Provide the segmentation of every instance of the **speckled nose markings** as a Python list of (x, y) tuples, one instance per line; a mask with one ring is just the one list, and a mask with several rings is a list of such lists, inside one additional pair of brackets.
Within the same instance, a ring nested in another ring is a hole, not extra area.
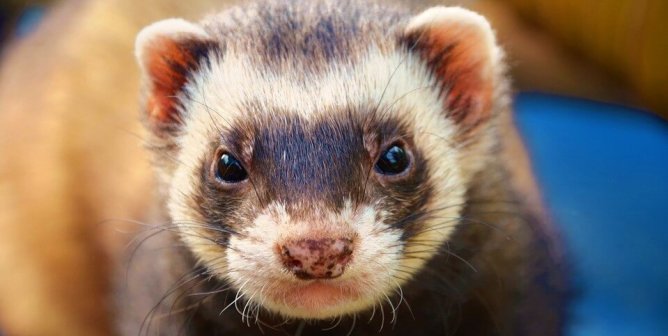
[(296, 277), (306, 280), (311, 279), (326, 279), (335, 278), (341, 275), (344, 271), (352, 256), (352, 239), (340, 238), (338, 239), (305, 239), (289, 242), (279, 247), (280, 256), (284, 266), (289, 270), (294, 273)]

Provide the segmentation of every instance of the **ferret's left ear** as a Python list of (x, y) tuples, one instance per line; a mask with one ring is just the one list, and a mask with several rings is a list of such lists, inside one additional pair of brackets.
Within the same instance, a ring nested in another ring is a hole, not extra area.
[(402, 41), (409, 52), (417, 52), (430, 69), (443, 89), (445, 107), (450, 117), (463, 126), (473, 127), (490, 116), (495, 85), (495, 68), (501, 59), (501, 51), (496, 45), (494, 34), (487, 20), (479, 14), (459, 7), (433, 7), (412, 18), (406, 27)]
[(141, 70), (145, 97), (145, 118), (150, 129), (158, 132), (178, 129), (182, 121), (179, 97), (189, 79), (212, 54), (213, 50), (217, 48), (217, 44), (200, 26), (181, 19), (167, 19), (148, 26), (137, 35), (135, 46), (135, 54)]

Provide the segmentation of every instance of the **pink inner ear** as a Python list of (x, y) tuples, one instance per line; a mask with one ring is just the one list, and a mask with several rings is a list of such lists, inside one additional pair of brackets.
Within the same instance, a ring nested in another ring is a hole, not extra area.
[(176, 40), (162, 36), (152, 41), (147, 54), (146, 65), (147, 74), (151, 82), (150, 92), (147, 102), (147, 108), (148, 118), (151, 122), (159, 124), (171, 124), (181, 122), (178, 113), (178, 106), (179, 102), (177, 96), (187, 81), (190, 74), (198, 69), (201, 56), (206, 58), (206, 54), (212, 47), (212, 42), (191, 39), (187, 40)]
[(458, 123), (467, 127), (473, 127), (488, 118), (491, 114), (491, 110), (494, 85), (494, 79), (492, 68), (491, 52), (482, 31), (468, 27), (449, 26), (443, 27), (434, 26), (429, 28), (417, 35), (416, 46), (443, 84), (447, 94), (444, 103), (451, 117)]

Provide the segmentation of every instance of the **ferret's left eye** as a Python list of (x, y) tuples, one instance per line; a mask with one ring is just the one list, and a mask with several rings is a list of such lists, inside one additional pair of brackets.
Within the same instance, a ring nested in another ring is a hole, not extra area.
[(409, 156), (401, 145), (397, 144), (393, 144), (382, 153), (379, 158), (375, 165), (376, 171), (382, 174), (387, 175), (396, 175), (401, 173), (408, 169), (410, 163)]
[(227, 153), (223, 153), (220, 157), (217, 164), (216, 171), (216, 177), (220, 180), (224, 182), (231, 183), (236, 183), (244, 181), (248, 176), (246, 171), (241, 164), (241, 162), (233, 156)]

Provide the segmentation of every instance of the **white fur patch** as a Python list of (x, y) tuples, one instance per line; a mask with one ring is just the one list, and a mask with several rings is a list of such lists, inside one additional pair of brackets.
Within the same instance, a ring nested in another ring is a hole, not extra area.
[[(386, 280), (397, 273), (388, 265), (397, 265), (401, 254), (401, 247), (397, 243), (401, 232), (397, 230), (386, 230), (385, 226), (374, 220), (376, 210), (368, 206), (354, 211), (349, 201), (346, 209), (340, 214), (322, 213), (319, 223), (305, 223), (291, 218), (280, 204), (272, 204), (239, 236), (232, 237), (230, 241), (231, 250), (227, 254), (227, 262), (231, 271), (221, 275), (237, 287), (244, 285), (247, 297), (252, 297), (269, 309), (287, 316), (310, 318), (329, 318), (365, 308), (382, 298), (384, 293), (394, 288), (394, 282)], [(303, 235), (314, 237), (321, 235), (331, 237), (354, 237), (355, 252), (353, 258), (342, 276), (331, 281), (342, 284), (352, 280), (366, 292), (364, 296), (350, 302), (343, 302), (340, 306), (330, 305), (316, 311), (310, 311), (301, 307), (289, 307), (269, 295), (273, 291), (282, 291), (281, 284), (300, 285), (304, 281), (295, 279), (293, 275), (284, 270), (274, 248), (286, 241)]]

